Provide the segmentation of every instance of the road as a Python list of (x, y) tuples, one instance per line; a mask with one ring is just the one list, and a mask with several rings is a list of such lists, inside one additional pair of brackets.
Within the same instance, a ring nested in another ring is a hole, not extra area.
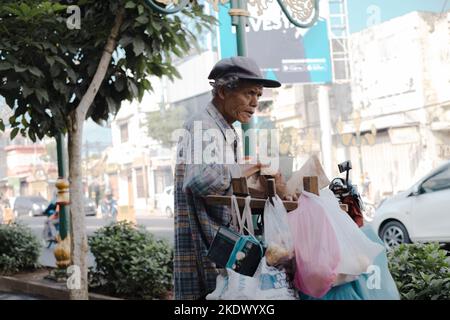
[[(169, 243), (173, 244), (174, 234), (174, 223), (173, 218), (169, 218), (160, 216), (150, 217), (138, 217), (136, 218), (138, 225), (144, 226), (147, 230), (155, 235), (159, 239), (165, 239), (169, 241)], [(20, 221), (31, 229), (36, 236), (42, 241), (42, 249), (39, 261), (40, 265), (55, 267), (55, 259), (53, 254), (54, 246), (50, 248), (46, 248), (43, 241), (42, 234), (46, 217), (40, 216), (33, 217), (23, 216), (15, 221)], [(94, 232), (103, 226), (104, 226), (110, 223), (108, 221), (94, 216), (86, 216), (86, 230), (88, 236), (93, 235)], [(95, 262), (93, 255), (89, 252), (88, 259), (88, 266), (93, 266)]]

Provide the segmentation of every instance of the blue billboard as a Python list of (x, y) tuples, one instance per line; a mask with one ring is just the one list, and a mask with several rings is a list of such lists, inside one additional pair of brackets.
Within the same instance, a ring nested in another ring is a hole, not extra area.
[[(256, 15), (256, 11), (252, 12), (252, 7), (248, 6), (251, 16), (246, 34), (247, 48), (247, 55), (257, 62), (265, 76), (271, 79), (275, 79), (283, 83), (330, 83), (332, 79), (332, 70), (327, 21), (321, 16), (313, 27), (306, 29), (296, 27), (289, 22), (276, 2), (268, 3), (268, 7), (261, 16)], [(221, 57), (224, 58), (237, 55), (236, 35), (231, 24), (231, 18), (228, 13), (229, 4), (220, 6), (219, 14), (220, 48)]]

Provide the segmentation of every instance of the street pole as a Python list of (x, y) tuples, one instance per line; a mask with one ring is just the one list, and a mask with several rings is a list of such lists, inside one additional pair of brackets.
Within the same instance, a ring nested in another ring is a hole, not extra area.
[[(66, 177), (65, 163), (64, 142), (64, 135), (61, 133), (56, 134), (57, 152), (58, 174), (59, 178), (65, 179)], [(67, 237), (68, 231), (67, 207), (63, 204), (60, 204), (59, 218), (60, 220), (60, 229), (59, 231), (60, 235), (62, 241)]]
[[(236, 31), (237, 53), (238, 56), (247, 56), (247, 52), (246, 29), (248, 12), (247, 9), (247, 0), (231, 0), (229, 14), (232, 20), (232, 25), (236, 27)], [(253, 127), (251, 119), (250, 122), (242, 124), (243, 138), (244, 156), (246, 157), (250, 156), (250, 147), (249, 143), (246, 143), (246, 133)]]
[(46, 278), (59, 282), (63, 282), (67, 281), (67, 268), (71, 265), (70, 252), (70, 238), (68, 235), (68, 212), (66, 206), (69, 202), (68, 196), (69, 188), (69, 184), (66, 178), (66, 169), (65, 165), (66, 161), (64, 143), (64, 136), (61, 132), (55, 136), (57, 148), (58, 178), (55, 184), (58, 193), (57, 194), (56, 202), (59, 207), (59, 239), (57, 238), (57, 244), (54, 250), (54, 254), (57, 268), (53, 270)]
[(246, 28), (247, 22), (247, 0), (231, 0), (231, 9), (229, 13), (232, 19), (232, 23), (236, 28), (237, 52), (237, 56), (247, 56)]

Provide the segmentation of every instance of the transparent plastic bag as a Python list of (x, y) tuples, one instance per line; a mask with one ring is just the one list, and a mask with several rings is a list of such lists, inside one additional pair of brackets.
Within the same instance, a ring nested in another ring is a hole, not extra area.
[(231, 195), (231, 208), (232, 222), (233, 226), (237, 229), (240, 234), (244, 234), (245, 229), (249, 234), (254, 236), (254, 229), (252, 215), (250, 205), (251, 197), (247, 196), (245, 200), (245, 205), (242, 214), (240, 212), (237, 200), (235, 195)]
[(384, 250), (383, 246), (369, 239), (354, 222), (349, 215), (344, 212), (340, 207), (337, 199), (329, 188), (320, 191), (320, 197), (316, 196), (315, 201), (320, 201), (330, 221), (333, 226), (340, 246), (341, 260), (337, 270), (339, 275), (337, 280), (336, 285), (355, 280), (361, 274), (366, 272), (377, 256)]
[(276, 265), (284, 262), (293, 257), (294, 249), (293, 242), (289, 226), (287, 212), (281, 199), (277, 196), (272, 198), (273, 204), (268, 200), (266, 201), (264, 211), (264, 240), (267, 246), (266, 256), (268, 265)]

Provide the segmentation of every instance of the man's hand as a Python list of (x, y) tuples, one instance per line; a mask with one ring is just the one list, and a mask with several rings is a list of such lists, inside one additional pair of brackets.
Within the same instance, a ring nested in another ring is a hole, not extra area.
[(241, 172), (243, 176), (247, 178), (258, 172), (263, 168), (268, 167), (268, 165), (264, 165), (258, 162), (259, 163), (253, 164), (240, 164)]
[(295, 193), (292, 195), (287, 194), (287, 188), (286, 183), (283, 176), (282, 176), (281, 172), (278, 171), (276, 175), (274, 176), (276, 188), (278, 189), (277, 193), (282, 194), (282, 200), (289, 201), (297, 201), (298, 199), (297, 195)]

